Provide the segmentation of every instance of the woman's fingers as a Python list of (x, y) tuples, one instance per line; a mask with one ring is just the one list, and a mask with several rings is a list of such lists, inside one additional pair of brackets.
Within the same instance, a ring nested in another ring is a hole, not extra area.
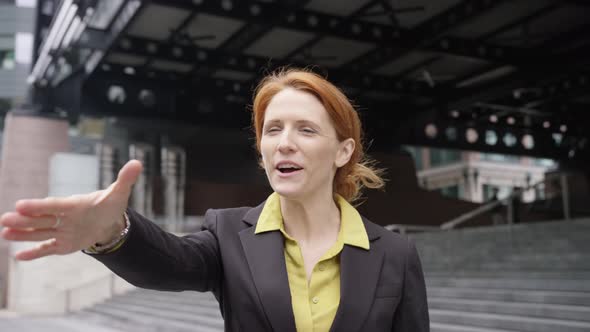
[(16, 210), (21, 214), (29, 216), (58, 215), (73, 208), (78, 200), (73, 196), (71, 197), (62, 198), (54, 197), (49, 197), (42, 199), (30, 199), (20, 200), (16, 202)]
[(125, 164), (119, 172), (117, 179), (115, 183), (114, 190), (118, 191), (123, 192), (128, 195), (131, 191), (131, 187), (134, 185), (142, 171), (142, 164), (137, 160), (131, 160)]
[[(16, 212), (9, 212), (4, 214), (0, 218), (0, 226), (12, 228), (16, 228), (20, 229), (31, 228), (39, 229), (46, 228), (46, 229), (54, 227), (57, 223), (57, 216), (44, 216), (34, 217), (26, 216)], [(59, 216), (61, 217), (63, 222), (63, 216)]]
[(33, 248), (21, 251), (16, 254), (16, 259), (26, 261), (35, 259), (46, 256), (53, 255), (57, 253), (57, 243), (55, 239), (51, 239), (41, 243), (37, 245)]
[(57, 237), (57, 230), (54, 229), (24, 230), (12, 228), (4, 228), (1, 233), (2, 237), (7, 240), (16, 241), (42, 241), (51, 239)]

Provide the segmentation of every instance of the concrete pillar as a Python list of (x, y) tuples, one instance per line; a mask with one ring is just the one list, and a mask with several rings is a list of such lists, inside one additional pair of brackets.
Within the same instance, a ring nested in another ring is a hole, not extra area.
[(175, 232), (180, 232), (184, 215), (184, 199), (185, 191), (186, 171), (185, 167), (186, 161), (186, 156), (185, 151), (181, 147), (169, 146), (164, 146), (161, 150), (161, 170), (164, 183), (164, 209), (166, 225), (167, 230)]
[(96, 152), (98, 157), (99, 163), (99, 187), (102, 189), (109, 187), (116, 179), (118, 173), (119, 165), (119, 158), (117, 149), (111, 145), (104, 143), (99, 143), (96, 148)]
[(422, 156), (422, 169), (420, 170), (425, 170), (431, 168), (430, 149), (431, 148), (422, 148), (420, 149)]
[(137, 212), (150, 219), (154, 219), (154, 214), (152, 202), (153, 195), (152, 190), (153, 185), (154, 155), (154, 148), (152, 145), (143, 143), (134, 143), (129, 145), (129, 155), (130, 159), (138, 159), (143, 165), (143, 170), (132, 189), (131, 205)]
[[(12, 112), (6, 115), (3, 137), (3, 145), (0, 172), (0, 213), (14, 210), (14, 205), (17, 200), (25, 198), (41, 198), (48, 195), (49, 175), (49, 164), (51, 156), (58, 152), (65, 152), (69, 150), (68, 129), (68, 124), (65, 120), (45, 118), (27, 115), (20, 115)], [(11, 257), (19, 244), (10, 244), (0, 239), (0, 279), (2, 283), (0, 289), (9, 291), (9, 281), (8, 275)], [(0, 301), (2, 306), (6, 306), (8, 293), (4, 292)]]

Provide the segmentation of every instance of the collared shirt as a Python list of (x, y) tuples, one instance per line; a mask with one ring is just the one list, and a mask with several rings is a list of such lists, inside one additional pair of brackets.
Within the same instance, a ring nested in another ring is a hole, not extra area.
[(284, 252), (293, 309), (297, 332), (310, 331), (318, 332), (329, 331), (333, 321), (340, 302), (340, 261), (339, 257), (344, 245), (350, 245), (369, 250), (369, 239), (360, 215), (357, 210), (342, 197), (337, 194), (336, 202), (340, 209), (341, 222), (337, 240), (332, 247), (327, 250), (313, 269), (310, 281), (308, 281), (301, 249), (296, 241), (286, 233), (281, 212), (279, 195), (273, 192), (268, 198), (257, 222), (255, 234), (271, 231), (280, 231), (285, 239)]

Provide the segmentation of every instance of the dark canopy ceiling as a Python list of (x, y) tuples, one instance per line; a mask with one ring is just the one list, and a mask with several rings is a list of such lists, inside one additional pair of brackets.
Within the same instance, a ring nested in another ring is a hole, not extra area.
[(327, 77), (344, 90), (357, 106), (374, 147), (387, 149), (398, 144), (415, 144), (567, 159), (588, 159), (590, 84), (590, 0), (560, 0), (313, 0), (309, 1), (179, 0), (140, 0), (64, 1), (41, 0), (39, 6), (37, 60), (29, 81), (37, 88), (38, 101), (67, 112), (72, 120), (85, 113), (112, 116), (148, 117), (243, 128), (248, 126), (250, 116), (247, 110), (256, 83), (265, 73), (281, 65), (309, 67)]

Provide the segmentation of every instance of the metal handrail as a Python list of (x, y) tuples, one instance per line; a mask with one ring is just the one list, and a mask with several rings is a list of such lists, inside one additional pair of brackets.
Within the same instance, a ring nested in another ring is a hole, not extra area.
[[(545, 184), (545, 179), (536, 183), (514, 191), (506, 198), (492, 201), (480, 206), (438, 226), (415, 225), (403, 224), (393, 224), (385, 226), (386, 229), (393, 231), (398, 231), (403, 234), (409, 231), (444, 231), (452, 229), (456, 227), (501, 205), (506, 204), (511, 212), (513, 200), (524, 192), (538, 187)], [(564, 199), (564, 208), (565, 218), (569, 220), (569, 206), (566, 201), (566, 196)], [(564, 190), (564, 182), (567, 186), (566, 176), (564, 173), (561, 178), (562, 186), (562, 193)]]
[(456, 226), (464, 223), (471, 219), (483, 214), (491, 210), (492, 210), (498, 206), (503, 204), (505, 200), (498, 200), (496, 201), (490, 202), (478, 207), (475, 209), (465, 213), (451, 220), (440, 225), (440, 230), (447, 230), (455, 228)]
[(404, 234), (408, 231), (416, 231), (420, 232), (431, 231), (439, 231), (441, 230), (439, 226), (435, 226), (415, 225), (393, 224), (389, 224), (391, 225), (386, 225), (384, 228), (391, 231), (399, 231), (399, 233)]
[(447, 230), (452, 229), (490, 210), (491, 210), (497, 206), (506, 203), (510, 210), (512, 208), (513, 200), (518, 197), (524, 192), (538, 187), (545, 184), (545, 180), (542, 180), (536, 183), (514, 191), (507, 196), (506, 198), (489, 202), (473, 210), (463, 214), (462, 215), (442, 224), (440, 229)]

